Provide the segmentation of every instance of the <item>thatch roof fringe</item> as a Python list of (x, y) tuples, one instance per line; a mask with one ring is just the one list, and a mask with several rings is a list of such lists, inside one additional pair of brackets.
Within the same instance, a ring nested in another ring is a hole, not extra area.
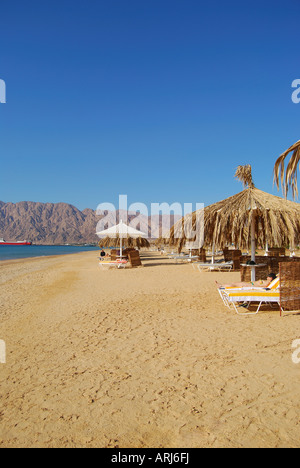
[[(298, 169), (298, 164), (300, 166), (300, 139), (299, 141), (286, 150), (277, 160), (274, 167), (274, 182), (279, 190), (281, 184), (281, 187), (286, 198), (290, 189), (294, 198), (298, 197), (297, 179)], [(285, 172), (285, 161), (289, 154), (291, 157)]]
[[(150, 244), (148, 240), (142, 237), (134, 238), (128, 237), (126, 238), (122, 238), (122, 245), (124, 248), (127, 247), (132, 247), (140, 249), (141, 248), (150, 247)], [(120, 237), (118, 236), (113, 238), (109, 237), (104, 238), (99, 241), (99, 247), (105, 247), (103, 248), (114, 247), (120, 247)]]

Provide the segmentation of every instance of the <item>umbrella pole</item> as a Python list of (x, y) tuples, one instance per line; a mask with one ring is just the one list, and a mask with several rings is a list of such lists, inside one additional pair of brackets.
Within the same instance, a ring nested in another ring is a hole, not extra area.
[(269, 249), (268, 248), (268, 242), (266, 242), (265, 252), (264, 256), (268, 256)]
[[(122, 234), (120, 237), (120, 255), (122, 261)], [(121, 225), (123, 225), (123, 221), (121, 219), (120, 224)]]
[[(255, 262), (256, 240), (255, 242), (255, 217), (254, 212), (252, 216), (251, 229), (251, 260)], [(256, 279), (256, 276), (255, 267), (254, 267), (252, 268), (251, 269), (251, 280), (253, 283)]]

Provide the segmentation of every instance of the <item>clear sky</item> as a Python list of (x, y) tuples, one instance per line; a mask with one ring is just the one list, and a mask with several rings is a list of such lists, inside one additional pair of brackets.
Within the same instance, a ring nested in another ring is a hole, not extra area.
[(237, 164), (252, 164), (255, 185), (267, 192), (282, 195), (273, 186), (273, 167), (278, 156), (300, 138), (300, 105), (292, 102), (292, 82), (300, 77), (299, 0), (272, 1), (130, 0), (90, 0), (86, 2), (74, 0), (11, 0), (1, 4), (0, 51), (0, 79), (5, 80), (7, 88), (7, 104), (0, 104), (0, 200), (7, 202), (30, 201), (71, 203), (80, 209), (97, 207), (102, 202), (117, 203), (119, 194), (127, 194), (129, 203), (212, 203), (238, 192), (243, 188), (233, 177)]

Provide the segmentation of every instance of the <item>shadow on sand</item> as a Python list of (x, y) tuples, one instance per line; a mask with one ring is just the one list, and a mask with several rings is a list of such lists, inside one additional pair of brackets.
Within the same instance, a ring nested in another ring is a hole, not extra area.
[[(165, 258), (167, 257), (161, 256), (153, 256), (143, 253), (140, 257), (144, 267), (168, 266), (175, 265), (173, 266), (185, 265), (185, 263), (175, 263), (170, 259)], [(151, 263), (146, 263), (150, 261)], [(152, 262), (156, 262), (154, 263), (153, 264)]]

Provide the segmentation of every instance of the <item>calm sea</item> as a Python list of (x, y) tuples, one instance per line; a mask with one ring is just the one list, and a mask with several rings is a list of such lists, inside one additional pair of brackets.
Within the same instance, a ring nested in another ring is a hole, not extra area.
[(27, 258), (47, 256), (60, 255), (72, 254), (82, 252), (97, 250), (99, 251), (99, 247), (83, 246), (38, 246), (34, 245), (30, 246), (6, 246), (0, 245), (0, 261), (6, 260)]

